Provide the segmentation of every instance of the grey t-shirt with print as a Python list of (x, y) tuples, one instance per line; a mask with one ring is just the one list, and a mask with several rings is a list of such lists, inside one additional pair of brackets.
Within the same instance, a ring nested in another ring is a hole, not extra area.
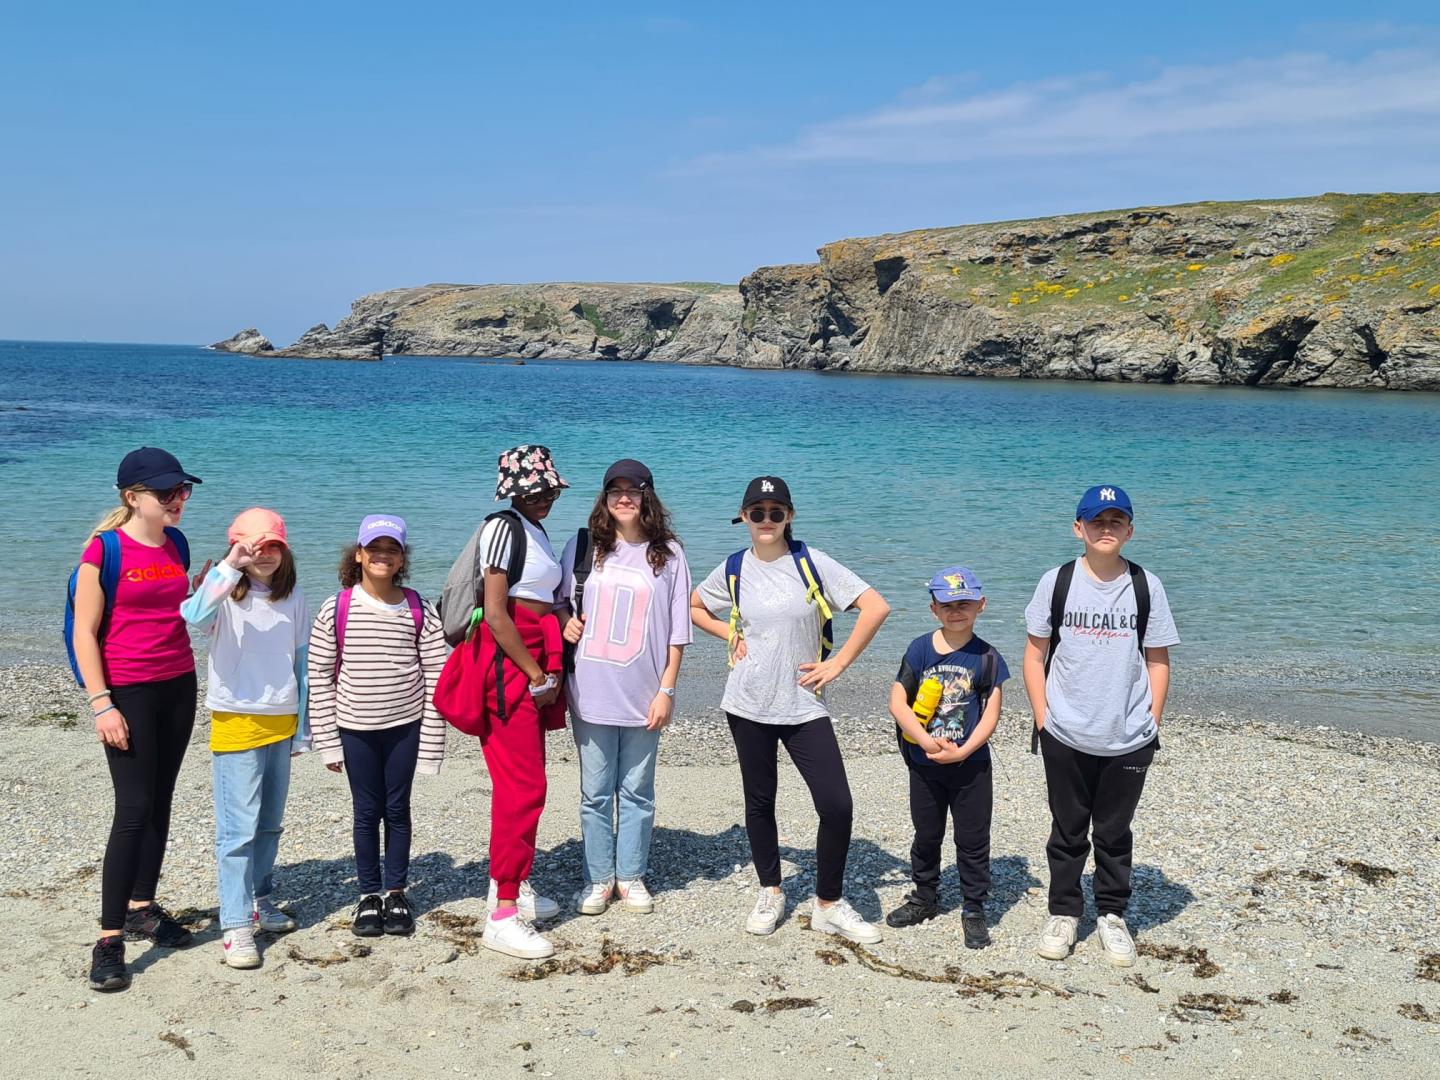
[[(759, 560), (751, 549), (742, 558), (739, 595), (740, 623), (748, 653), (730, 672), (722, 702), (725, 712), (761, 723), (795, 725), (829, 715), (822, 697), (798, 685), (800, 664), (818, 661), (821, 618), (818, 605), (805, 602), (806, 589), (791, 553), (769, 562)], [(848, 609), (870, 586), (851, 571), (812, 546), (809, 553), (823, 585), (825, 597), (835, 613)], [(728, 621), (731, 604), (724, 563), (719, 564), (698, 587), (699, 597), (713, 616)]]
[[(1141, 747), (1155, 737), (1150, 679), (1136, 640), (1137, 607), (1129, 570), (1110, 582), (1094, 579), (1081, 562), (1074, 570), (1058, 644), (1046, 682), (1046, 728), (1059, 742), (1079, 751), (1100, 756), (1120, 756)], [(1151, 601), (1144, 646), (1165, 647), (1181, 643), (1164, 588), (1158, 577), (1145, 570)], [(1059, 566), (1044, 574), (1026, 610), (1027, 631), (1031, 636), (1049, 638), (1051, 631), (1051, 598)]]

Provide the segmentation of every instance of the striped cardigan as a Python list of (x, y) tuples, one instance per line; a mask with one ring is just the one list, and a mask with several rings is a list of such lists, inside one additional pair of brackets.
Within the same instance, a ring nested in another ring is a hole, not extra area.
[(309, 717), (314, 749), (326, 764), (344, 761), (339, 728), (361, 731), (391, 728), (421, 720), (417, 772), (438, 774), (445, 750), (446, 725), (433, 706), (434, 689), (448, 653), (439, 616), (431, 602), (422, 600), (424, 618), (417, 649), (414, 620), (407, 606), (398, 612), (380, 611), (359, 594), (363, 587), (357, 586), (349, 610), (343, 661), (337, 682), (335, 675), (336, 643), (335, 626), (336, 596), (325, 600), (310, 630), (308, 663)]

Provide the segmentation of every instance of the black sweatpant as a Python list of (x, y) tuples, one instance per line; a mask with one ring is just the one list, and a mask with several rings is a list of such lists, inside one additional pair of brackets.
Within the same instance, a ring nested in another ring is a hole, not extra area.
[(810, 790), (819, 821), (816, 843), (816, 897), (823, 901), (836, 901), (842, 898), (844, 874), (852, 828), (853, 804), (842, 757), (828, 716), (796, 725), (759, 723), (727, 713), (740, 765), (746, 809), (746, 827), (760, 884), (769, 887), (782, 884), (775, 807), (777, 788), (778, 747), (782, 744)]
[(113, 687), (110, 699), (124, 717), (128, 728), (128, 749), (122, 750), (106, 745), (105, 752), (115, 794), (115, 809), (103, 863), (101, 929), (109, 932), (123, 929), (129, 900), (152, 901), (155, 896), (168, 837), (173, 793), (194, 725), (197, 687), (194, 671), (169, 680)]
[(384, 887), (393, 890), (407, 888), (411, 846), (411, 794), (418, 760), (421, 721), (378, 730), (355, 730), (339, 727), (346, 773), (352, 795), (354, 845), (360, 894), (381, 893), (380, 833), (382, 820), (384, 831)]
[(1108, 758), (1071, 749), (1042, 728), (1041, 744), (1053, 825), (1046, 852), (1050, 871), (1049, 914), (1082, 917), (1084, 908), (1081, 880), (1089, 852), (1092, 827), (1095, 853), (1094, 895), (1098, 913), (1123, 916), (1130, 897), (1133, 842), (1131, 826), (1158, 743), (1158, 738), (1127, 754)]
[(990, 758), (935, 766), (917, 764), (905, 753), (909, 774), (909, 802), (915, 834), (911, 849), (913, 895), (925, 903), (937, 903), (947, 813), (952, 821), (964, 912), (981, 912), (990, 890), (990, 840), (993, 803), (993, 773)]

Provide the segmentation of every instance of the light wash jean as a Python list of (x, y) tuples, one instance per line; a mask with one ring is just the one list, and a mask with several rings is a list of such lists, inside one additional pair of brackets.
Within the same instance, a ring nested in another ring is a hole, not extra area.
[(254, 749), (211, 753), (216, 825), (216, 853), (221, 903), (220, 920), (222, 931), (251, 925), (254, 897), (270, 895), (273, 888), (273, 875), (290, 779), (292, 739), (285, 738)]
[(643, 878), (647, 871), (655, 811), (654, 790), (656, 758), (660, 733), (640, 727), (590, 723), (574, 716), (572, 726), (581, 764), (580, 822), (588, 885), (613, 879), (628, 880)]

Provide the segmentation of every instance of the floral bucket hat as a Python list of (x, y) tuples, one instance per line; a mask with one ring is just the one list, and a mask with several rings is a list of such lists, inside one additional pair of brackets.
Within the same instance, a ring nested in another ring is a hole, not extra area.
[(533, 496), (550, 489), (566, 488), (570, 486), (558, 473), (549, 449), (545, 446), (525, 444), (506, 451), (499, 458), (495, 501)]

